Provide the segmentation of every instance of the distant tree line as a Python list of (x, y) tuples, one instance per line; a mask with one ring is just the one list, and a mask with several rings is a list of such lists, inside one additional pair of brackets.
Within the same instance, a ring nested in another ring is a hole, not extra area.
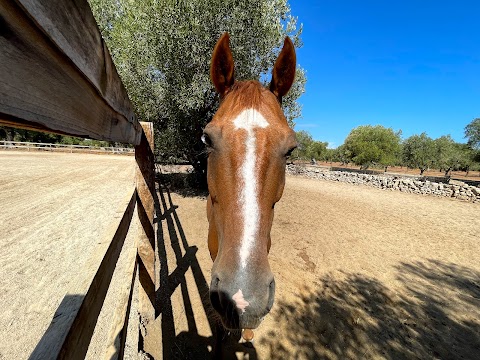
[(353, 163), (364, 169), (371, 167), (382, 167), (386, 172), (389, 166), (403, 166), (414, 169), (418, 169), (422, 175), (427, 169), (437, 169), (444, 172), (447, 177), (452, 171), (480, 171), (480, 118), (476, 118), (465, 127), (465, 136), (468, 140), (466, 144), (455, 142), (450, 135), (445, 135), (433, 140), (425, 133), (413, 135), (403, 140), (401, 130), (396, 132), (390, 128), (386, 128), (380, 125), (375, 126), (367, 125), (354, 128), (349, 134), (342, 145), (335, 149), (329, 149), (327, 142), (314, 141), (311, 135), (306, 131), (298, 131), (296, 135), (299, 146), (292, 154), (293, 161), (299, 159), (332, 162), (339, 162), (345, 164)]
[(303, 130), (296, 132), (296, 136), (298, 147), (293, 151), (291, 155), (291, 159), (299, 160), (297, 159), (308, 160), (312, 159), (315, 160), (327, 160), (329, 149), (327, 149), (329, 143), (318, 141), (314, 141), (311, 135), (306, 131)]
[[(402, 140), (401, 136), (402, 132), (378, 125), (374, 126), (368, 125), (362, 126), (352, 129), (342, 145), (334, 149), (330, 149), (327, 142), (315, 141), (309, 133), (303, 130), (296, 132), (298, 146), (291, 155), (291, 160), (300, 160), (334, 162), (339, 162), (347, 165), (351, 163), (366, 169), (372, 167), (383, 168), (386, 172), (389, 166), (403, 166), (419, 170), (421, 175), (428, 169), (437, 169), (444, 172), (447, 177), (451, 171), (480, 171), (480, 118), (476, 118), (465, 127), (465, 137), (468, 143), (457, 143), (448, 134), (435, 139), (430, 138), (426, 133), (416, 134)], [(0, 126), (0, 140), (27, 142), (54, 143), (103, 147), (118, 146), (129, 147), (129, 145), (74, 137)]]
[(90, 146), (103, 147), (132, 147), (128, 144), (124, 144), (113, 142), (95, 140), (79, 138), (80, 137), (65, 136), (43, 132), (34, 131), (9, 127), (4, 126), (0, 126), (0, 141), (9, 141), (26, 142), (43, 143)]

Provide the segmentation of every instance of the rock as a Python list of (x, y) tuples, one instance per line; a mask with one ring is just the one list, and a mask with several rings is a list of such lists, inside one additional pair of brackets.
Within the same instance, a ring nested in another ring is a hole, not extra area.
[(480, 187), (471, 186), (459, 181), (453, 181), (449, 184), (440, 183), (428, 181), (421, 181), (417, 178), (411, 177), (393, 176), (385, 174), (380, 175), (364, 174), (352, 172), (331, 171), (325, 168), (320, 168), (308, 167), (292, 164), (286, 165), (286, 172), (289, 174), (304, 176), (308, 178), (333, 181), (343, 182), (355, 185), (365, 185), (385, 190), (393, 190), (416, 194), (431, 195), (449, 197), (454, 197), (458, 199), (474, 202), (480, 202)]

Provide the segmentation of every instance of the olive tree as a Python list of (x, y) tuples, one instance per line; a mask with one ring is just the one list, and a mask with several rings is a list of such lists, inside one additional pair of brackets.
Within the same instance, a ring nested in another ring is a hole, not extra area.
[(465, 127), (465, 136), (468, 140), (468, 144), (473, 148), (479, 150), (480, 150), (480, 118), (475, 118), (475, 119)]
[(423, 175), (424, 171), (431, 167), (435, 164), (435, 152), (436, 152), (434, 140), (429, 137), (426, 133), (423, 133), (419, 135), (413, 135), (406, 139), (403, 143), (403, 161), (405, 165), (411, 168), (418, 168), (420, 171), (420, 175)]
[(302, 159), (304, 160), (308, 158), (307, 151), (308, 148), (314, 141), (312, 136), (308, 131), (302, 130), (295, 132), (296, 139), (297, 143), (297, 148), (292, 152), (291, 157), (293, 159)]
[(469, 147), (464, 144), (456, 143), (449, 134), (445, 136), (442, 136), (434, 140), (436, 154), (435, 155), (435, 164), (440, 170), (445, 172), (445, 176), (449, 175), (451, 171), (467, 168), (471, 157)]
[(351, 161), (365, 169), (367, 169), (370, 165), (375, 164), (384, 166), (386, 171), (388, 166), (395, 165), (399, 156), (400, 148), (400, 141), (401, 131), (396, 132), (390, 128), (386, 128), (380, 125), (375, 126), (367, 125), (365, 126), (360, 126), (352, 130), (347, 137), (343, 145), (345, 153), (349, 154)]
[[(281, 48), (285, 36), (289, 35), (297, 48), (301, 46), (301, 26), (297, 28), (297, 19), (293, 17), (287, 0), (236, 1), (232, 0), (185, 0), (181, 1), (161, 0), (156, 1), (144, 0), (131, 1), (125, 0), (89, 0), (95, 16), (112, 55), (113, 60), (126, 87), (136, 113), (140, 120), (153, 122), (156, 136), (156, 155), (162, 161), (188, 161), (199, 171), (204, 171), (206, 163), (200, 138), (204, 127), (218, 108), (218, 97), (209, 78), (210, 57), (215, 44), (222, 32), (230, 32), (230, 44), (235, 61), (235, 79), (259, 79), (266, 84), (270, 82), (270, 71)], [(304, 91), (305, 73), (301, 67), (297, 67), (296, 80), (288, 95), (283, 98), (283, 108), (288, 121), (293, 127), (294, 119), (301, 115), (301, 107), (297, 100)]]
[(328, 142), (314, 141), (310, 143), (306, 150), (306, 154), (308, 158), (308, 159), (321, 160), (325, 160), (327, 155), (327, 150)]

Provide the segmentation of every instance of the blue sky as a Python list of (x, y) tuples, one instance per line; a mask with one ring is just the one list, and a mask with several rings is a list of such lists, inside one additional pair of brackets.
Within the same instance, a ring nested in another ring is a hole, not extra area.
[(292, 13), (303, 26), (303, 47), (297, 50), (297, 63), (307, 71), (306, 93), (299, 99), (303, 106), (303, 118), (297, 120), (295, 130), (308, 130), (315, 140), (328, 141), (331, 148), (341, 145), (351, 129), (361, 125), (381, 125), (402, 131), (404, 138), (425, 132), (433, 138), (449, 134), (458, 142), (464, 142), (464, 127), (476, 117), (480, 117), (480, 1), (414, 0), (364, 0), (352, 1), (330, 0), (320, 1), (290, 0)]

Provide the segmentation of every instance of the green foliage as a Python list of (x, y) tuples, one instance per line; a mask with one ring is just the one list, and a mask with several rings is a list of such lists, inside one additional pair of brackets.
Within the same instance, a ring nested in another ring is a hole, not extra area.
[(468, 172), (470, 170), (476, 171), (480, 171), (480, 150), (471, 150), (470, 155), (470, 161), (469, 166), (465, 169), (464, 170)]
[(62, 144), (73, 145), (82, 145), (83, 139), (75, 137), (68, 136), (64, 136), (61, 142)]
[(339, 161), (337, 160), (336, 159), (336, 155), (337, 149), (335, 149), (327, 148), (324, 155), (324, 160), (327, 162)]
[(447, 175), (453, 170), (458, 170), (466, 167), (470, 157), (468, 153), (469, 148), (461, 144), (457, 144), (451, 137), (450, 135), (446, 135), (434, 140), (435, 148), (436, 152), (435, 157), (435, 163), (436, 167), (440, 169), (445, 171), (445, 175)]
[(0, 126), (0, 140), (8, 140), (7, 137), (8, 135), (9, 137), (9, 133), (6, 132), (8, 131), (6, 127)]
[(306, 154), (308, 159), (323, 160), (325, 160), (325, 155), (326, 157), (328, 143), (326, 142), (314, 141), (308, 145), (306, 150)]
[[(224, 31), (230, 32), (230, 44), (234, 57), (236, 79), (260, 79), (265, 83), (269, 82), (271, 69), (287, 34), (290, 36), (297, 47), (301, 46), (300, 36), (302, 28), (297, 29), (297, 20), (291, 14), (287, 0), (265, 0), (240, 2), (231, 0), (154, 1), (148, 0), (129, 1), (125, 0), (90, 0), (91, 7), (110, 50), (114, 61), (134, 106), (134, 110), (140, 120), (154, 122), (156, 138), (156, 154), (162, 161), (190, 161), (195, 167), (204, 148), (200, 138), (204, 127), (218, 108), (218, 97), (209, 79), (209, 66), (214, 45)], [(282, 100), (286, 118), (293, 127), (293, 120), (301, 115), (301, 108), (297, 100), (304, 91), (305, 71), (298, 67), (296, 81), (288, 95)]]
[(395, 132), (390, 128), (386, 128), (380, 125), (375, 126), (367, 125), (365, 126), (360, 126), (352, 130), (344, 142), (343, 154), (356, 164), (361, 166), (366, 169), (373, 164), (377, 164), (387, 166), (396, 164), (398, 156), (400, 152), (400, 136), (401, 132)]
[(46, 143), (55, 143), (60, 142), (62, 136), (60, 135), (53, 134), (42, 132), (26, 130), (24, 129), (10, 128), (9, 132), (13, 134), (13, 141), (25, 142)]
[[(111, 146), (109, 142), (105, 141), (94, 140), (78, 138), (78, 137), (65, 136), (43, 132), (7, 127), (0, 127), (0, 140), (24, 142), (43, 143), (77, 145), (107, 147)], [(129, 147), (129, 144), (120, 146)]]
[(328, 143), (313, 140), (311, 134), (304, 130), (296, 132), (296, 138), (298, 146), (292, 153), (291, 158), (293, 159), (312, 160), (310, 159), (320, 160), (324, 160), (327, 150)]
[(473, 149), (467, 144), (462, 144), (456, 143), (455, 145), (459, 154), (458, 157), (458, 162), (455, 167), (455, 170), (459, 170), (467, 172), (467, 173), (472, 170), (475, 171), (480, 171), (480, 152)]
[(334, 160), (332, 161), (340, 162), (343, 164), (347, 164), (351, 162), (352, 160), (352, 154), (350, 150), (344, 145), (346, 144), (342, 144), (342, 145), (335, 149), (334, 156)]
[(403, 163), (407, 166), (411, 168), (417, 168), (421, 170), (421, 174), (428, 168), (435, 164), (435, 156), (436, 150), (434, 140), (428, 137), (426, 133), (423, 133), (419, 135), (413, 135), (405, 140), (403, 144)]
[(308, 158), (307, 155), (307, 149), (308, 147), (313, 141), (311, 134), (304, 130), (300, 130), (295, 133), (296, 139), (298, 145), (296, 149), (292, 152), (291, 158), (294, 159), (301, 159), (305, 160)]
[(95, 140), (89, 139), (84, 139), (76, 137), (66, 136), (62, 136), (61, 139), (60, 143), (62, 144), (73, 145), (92, 146), (101, 147), (110, 147), (114, 146), (119, 147), (132, 147), (129, 144), (113, 143), (106, 141)]
[(468, 140), (468, 144), (473, 148), (479, 150), (480, 150), (480, 118), (476, 118), (470, 123), (465, 127), (465, 136)]

